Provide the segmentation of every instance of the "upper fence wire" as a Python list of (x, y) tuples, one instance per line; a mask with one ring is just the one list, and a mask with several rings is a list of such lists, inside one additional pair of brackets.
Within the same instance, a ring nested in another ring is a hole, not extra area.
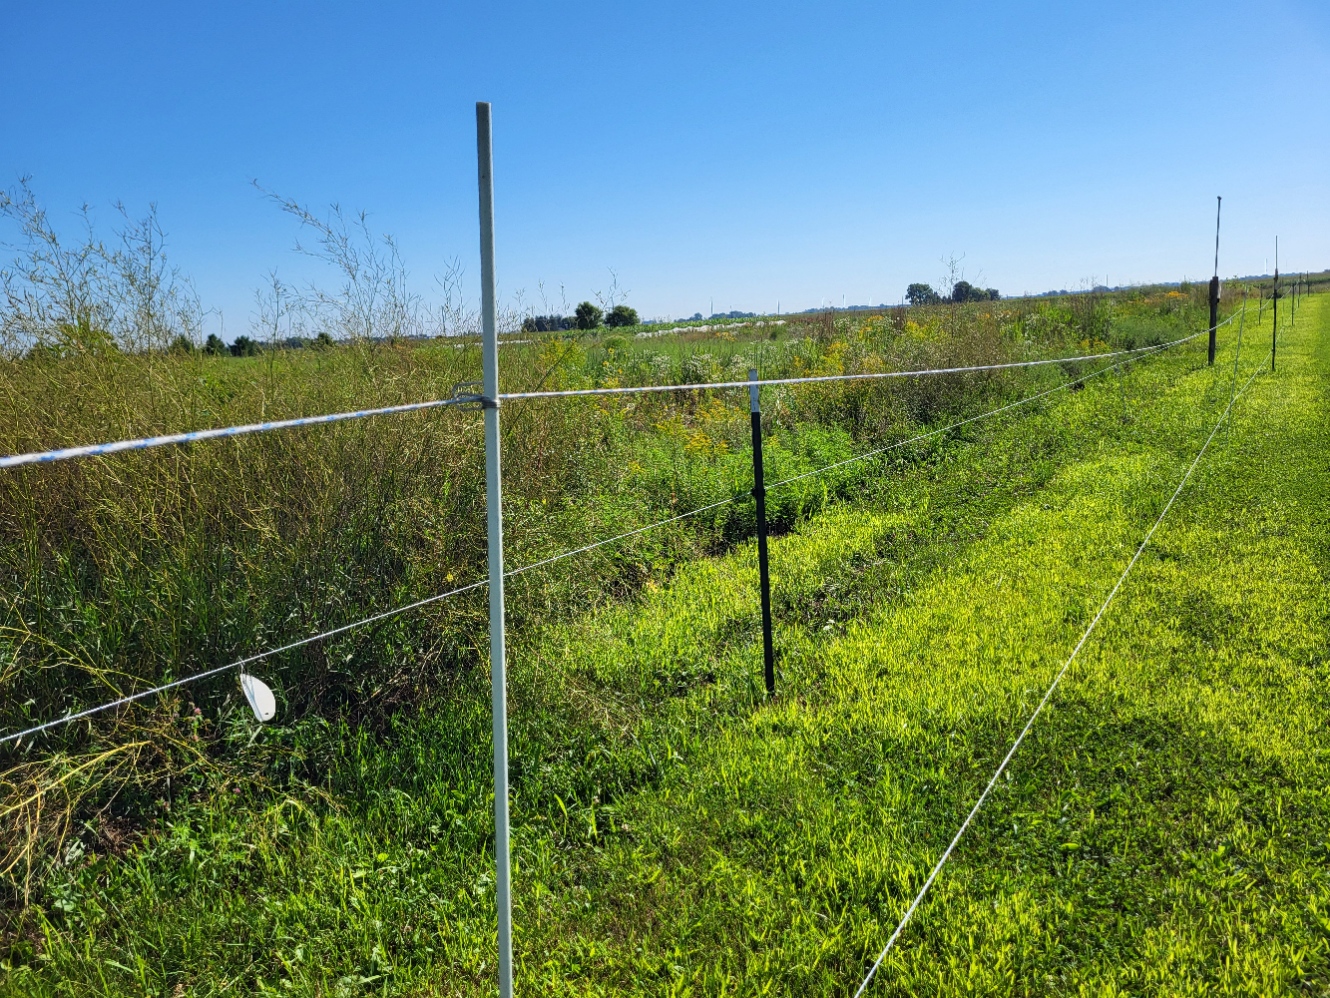
[[(453, 397), (384, 407), (132, 439), (31, 452), (0, 457), (0, 469), (81, 458), (102, 456), (123, 452), (359, 419), (370, 417), (473, 404), (483, 400), (477, 395), (458, 395)], [(771, 386), (847, 381), (929, 377), (1084, 362), (1142, 353), (1185, 342), (1203, 334), (1196, 334), (1163, 344), (1087, 355), (994, 364), (906, 371), (874, 372), (775, 379), (601, 388), (532, 392), (500, 393), (498, 401), (690, 391)], [(1232, 321), (1231, 315), (1220, 326)]]

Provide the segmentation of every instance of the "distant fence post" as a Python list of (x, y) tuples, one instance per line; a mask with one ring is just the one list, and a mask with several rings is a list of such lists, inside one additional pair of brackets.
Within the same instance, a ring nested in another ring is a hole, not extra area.
[(768, 530), (766, 517), (761, 416), (757, 369), (749, 369), (750, 418), (752, 438), (753, 472), (754, 483), (752, 493), (755, 499), (757, 528), (765, 687), (769, 696), (775, 692), (774, 653), (772, 630), (768, 549)]
[(1270, 370), (1274, 371), (1274, 350), (1279, 341), (1279, 236), (1274, 236), (1274, 290), (1270, 290), (1270, 309), (1274, 314), (1274, 318), (1270, 325)]
[(481, 258), (483, 394), (485, 436), (490, 645), (492, 681), (492, 712), (498, 965), (500, 998), (513, 998), (512, 955), (505, 635), (498, 365), (495, 288), (491, 105), (480, 101), (476, 106)]
[(1272, 296), (1272, 311), (1273, 315), (1272, 330), (1271, 371), (1275, 371), (1278, 326), (1279, 274), (1277, 264), (1276, 265), (1274, 276)]
[(1222, 196), (1218, 196), (1217, 201), (1215, 254), (1214, 274), (1209, 285), (1209, 302), (1210, 318), (1208, 348), (1208, 365), (1213, 366), (1216, 354), (1217, 329), (1219, 294), (1218, 260), (1219, 250), (1220, 222), (1220, 211), (1222, 207)]

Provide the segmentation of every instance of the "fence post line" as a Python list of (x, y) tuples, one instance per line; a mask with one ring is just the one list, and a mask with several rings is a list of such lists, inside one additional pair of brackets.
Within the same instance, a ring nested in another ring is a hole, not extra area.
[(491, 661), (496, 883), (500, 998), (513, 998), (509, 822), (504, 591), (498, 366), (495, 288), (491, 105), (485, 101), (476, 104), (481, 266), (482, 346), (489, 596), (490, 652)]
[(768, 545), (768, 530), (765, 506), (765, 494), (763, 460), (763, 449), (758, 379), (758, 370), (749, 369), (750, 416), (752, 437), (753, 476), (754, 483), (752, 493), (755, 499), (757, 528), (764, 671), (765, 684), (768, 695), (775, 693), (774, 650), (772, 631)]
[(1222, 207), (1222, 196), (1217, 196), (1217, 202), (1214, 274), (1209, 285), (1209, 301), (1210, 319), (1208, 349), (1208, 365), (1213, 366), (1216, 354), (1217, 327), (1219, 296), (1218, 262), (1220, 230), (1220, 211)]

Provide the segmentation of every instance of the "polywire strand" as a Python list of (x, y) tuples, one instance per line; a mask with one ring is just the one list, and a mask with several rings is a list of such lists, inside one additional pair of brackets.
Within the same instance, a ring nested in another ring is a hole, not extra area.
[(379, 415), (396, 414), (461, 404), (473, 400), (450, 398), (370, 409), (188, 432), (0, 457), (0, 468), (94, 456), (178, 444), (356, 419)]
[[(462, 587), (439, 594), (261, 652), (212, 669), (185, 677), (11, 734), (0, 737), (0, 744), (4, 744), (172, 689), (199, 680), (223, 673), (267, 658), (426, 606), (489, 584), (486, 578)], [(735, 498), (730, 498), (681, 514), (572, 550), (505, 572), (506, 579), (559, 561), (734, 502)]]
[(961, 420), (940, 428), (807, 472), (767, 485), (767, 489), (774, 489), (846, 465), (871, 458), (944, 433), (976, 421), (982, 420), (1085, 382), (1107, 372), (1153, 355), (1171, 346), (1202, 335), (1198, 333), (1191, 337), (1155, 347), (1153, 353), (1144, 354), (1107, 366), (1091, 373), (992, 410)]
[[(508, 393), (500, 393), (500, 401), (553, 398), (653, 393), (677, 391), (741, 388), (896, 378), (911, 378), (1025, 368), (1048, 365), (1089, 361), (1145, 352), (1187, 341), (1202, 333), (1198, 333), (1164, 344), (1088, 355), (983, 365), (903, 371), (879, 372), (688, 384), (616, 387)], [(1232, 316), (1216, 325), (1216, 329), (1232, 321)]]
[(1068, 657), (1056, 674), (1050, 686), (997, 768), (981, 794), (944, 851), (856, 992), (853, 998), (860, 998), (875, 975), (881, 964), (901, 935), (942, 869), (1058, 686), (1067, 671), (1087, 641), (1175, 502), (1220, 428), (1226, 421), (1237, 398), (1245, 392), (1262, 368), (1259, 364), (1241, 390), (1227, 405), (1165, 506), (1149, 530)]
[[(419, 402), (386, 407), (172, 434), (19, 454), (0, 457), (0, 469), (137, 450), (385, 415), (479, 402), (480, 397), (469, 396)], [(674, 391), (690, 391), (757, 386), (926, 376), (975, 372), (1077, 362), (1143, 352), (1155, 348), (1144, 347), (1101, 354), (1002, 364), (914, 371), (883, 372), (735, 382), (729, 382), (499, 394), (498, 400), (511, 400)], [(1218, 326), (1232, 321), (1232, 315)]]
[(17, 732), (0, 737), (0, 745), (117, 707), (199, 680), (250, 664), (257, 661), (319, 641), (459, 594), (486, 584), (488, 580), (481, 580), (448, 592), (440, 594), (351, 623), (237, 660), (221, 666), (185, 677)]
[[(288, 651), (431, 604), (488, 584), (487, 578), (466, 586), (408, 604), (217, 667), (59, 718), (0, 738), (0, 745), (121, 706)], [(1046, 396), (1138, 359), (1134, 357), (1056, 387), (936, 430), (894, 443), (882, 449), (842, 461), (772, 484), (767, 488), (776, 488), (821, 472), (917, 442), (966, 424), (992, 416)], [(742, 496), (732, 496), (714, 503), (643, 526), (506, 572), (506, 579), (628, 538), (739, 501)], [(1202, 334), (1198, 334), (1150, 348), (1154, 352), (1141, 355), (1147, 357)]]

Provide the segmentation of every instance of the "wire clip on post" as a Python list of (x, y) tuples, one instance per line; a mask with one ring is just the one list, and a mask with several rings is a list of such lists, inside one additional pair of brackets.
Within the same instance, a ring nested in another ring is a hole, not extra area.
[(497, 399), (486, 396), (483, 392), (482, 382), (462, 382), (454, 385), (451, 400), (460, 408), (499, 408), (501, 402)]
[(768, 545), (768, 531), (765, 504), (765, 491), (763, 461), (763, 449), (758, 379), (758, 370), (749, 369), (750, 416), (751, 422), (754, 483), (752, 493), (755, 499), (757, 528), (765, 685), (769, 696), (775, 693), (774, 653), (772, 630)]

